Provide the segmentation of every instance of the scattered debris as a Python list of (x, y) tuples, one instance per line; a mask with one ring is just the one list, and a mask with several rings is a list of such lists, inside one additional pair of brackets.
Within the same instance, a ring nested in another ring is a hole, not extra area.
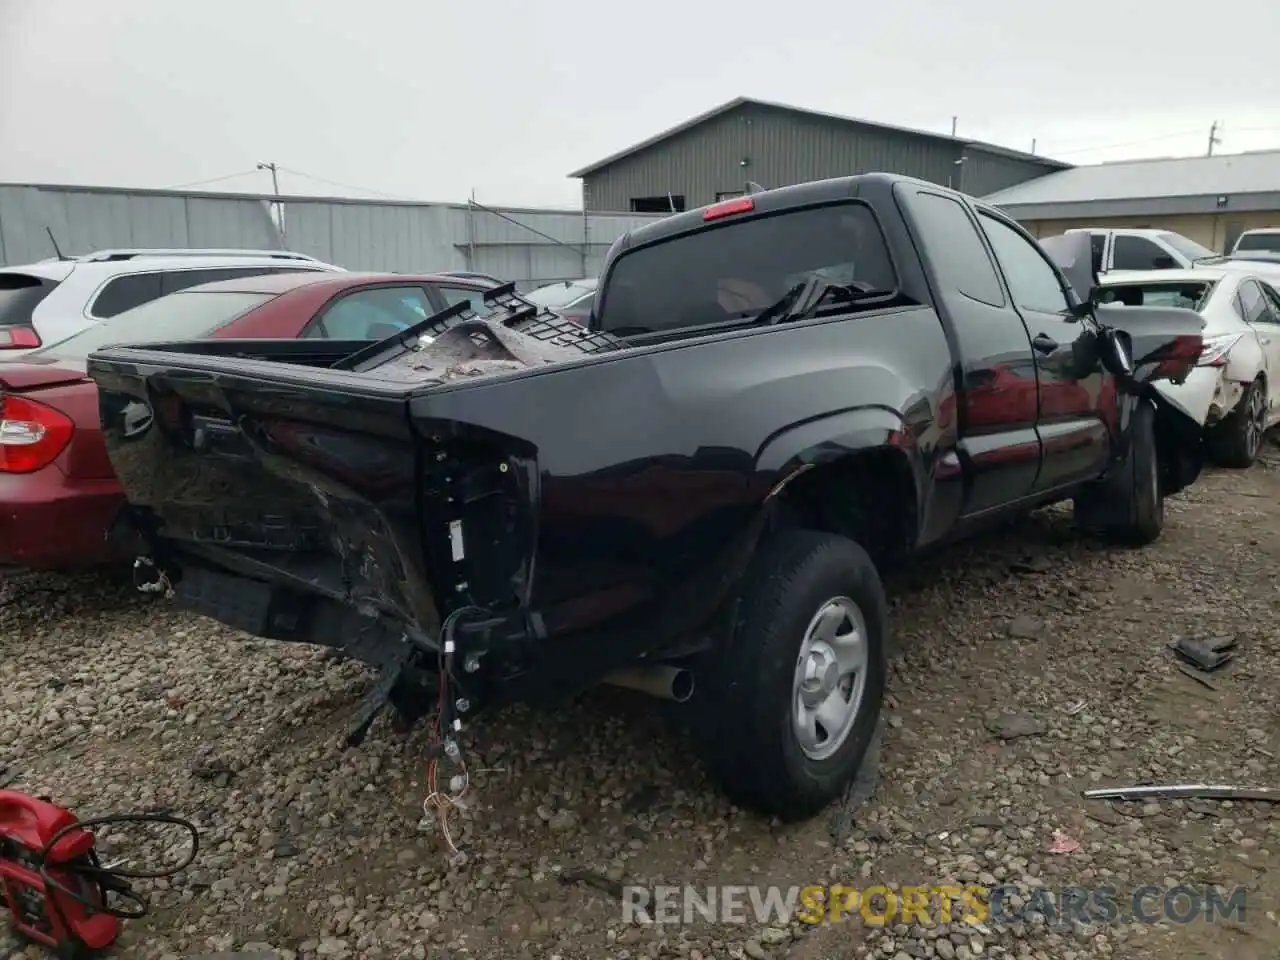
[(1052, 562), (1042, 555), (1034, 555), (1028, 554), (1010, 564), (1009, 568), (1012, 572), (1030, 574), (1038, 574), (1050, 572), (1053, 568)]
[(1218, 669), (1233, 658), (1237, 640), (1233, 637), (1217, 637), (1202, 639), (1180, 638), (1171, 646), (1175, 654), (1201, 670), (1208, 672)]
[(1075, 716), (1082, 712), (1087, 707), (1087, 700), (1081, 700), (1068, 707), (1065, 712), (1069, 716)]
[(1179, 784), (1166, 786), (1152, 785), (1106, 788), (1085, 791), (1083, 795), (1088, 799), (1136, 800), (1185, 799), (1249, 800), (1280, 803), (1280, 789), (1258, 787), (1254, 788), (1226, 785), (1196, 784)]
[(1036, 640), (1042, 637), (1045, 629), (1043, 621), (1029, 616), (1022, 615), (1015, 618), (1008, 626), (1008, 636), (1015, 639), (1023, 639)]
[(1056, 829), (1052, 835), (1052, 842), (1050, 848), (1050, 852), (1056, 854), (1067, 854), (1077, 852), (1080, 848), (1080, 842), (1067, 835), (1062, 829)]
[(1217, 687), (1201, 672), (1183, 664), (1179, 664), (1179, 668), (1180, 672), (1194, 680), (1208, 689), (1216, 691)]
[(1001, 740), (1008, 740), (1030, 736), (1038, 736), (1044, 734), (1046, 730), (1044, 723), (1027, 713), (1009, 713), (998, 717), (988, 723), (988, 729)]

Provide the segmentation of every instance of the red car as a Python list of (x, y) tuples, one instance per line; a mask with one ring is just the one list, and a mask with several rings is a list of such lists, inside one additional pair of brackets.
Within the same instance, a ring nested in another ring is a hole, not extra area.
[(464, 299), (480, 309), (482, 293), (495, 284), (456, 276), (298, 272), (232, 279), (189, 288), (117, 315), (58, 343), (30, 352), (18, 361), (0, 363), (0, 562), (38, 568), (72, 568), (120, 559), (106, 544), (106, 529), (124, 499), (101, 441), (97, 385), (86, 377), (86, 357), (106, 345), (212, 338), (281, 338), (312, 337), (345, 340), (380, 339)]

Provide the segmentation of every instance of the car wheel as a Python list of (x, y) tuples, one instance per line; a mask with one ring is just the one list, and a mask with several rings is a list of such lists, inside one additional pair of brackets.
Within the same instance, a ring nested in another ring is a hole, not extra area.
[(710, 771), (732, 801), (789, 822), (810, 818), (842, 794), (856, 775), (874, 735), (885, 688), (888, 606), (876, 567), (862, 546), (842, 537), (803, 529), (782, 529), (762, 544), (744, 581), (728, 636), (701, 666), (695, 706), (698, 741)]
[(1210, 452), (1217, 463), (1224, 467), (1247, 468), (1253, 464), (1261, 447), (1265, 431), (1267, 400), (1264, 384), (1256, 379), (1245, 391), (1234, 410), (1208, 433)]

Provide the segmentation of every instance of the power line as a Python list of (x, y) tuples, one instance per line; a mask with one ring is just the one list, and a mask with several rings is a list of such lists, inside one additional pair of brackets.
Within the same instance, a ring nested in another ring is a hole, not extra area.
[(177, 190), (221, 182), (249, 175), (256, 175), (257, 170), (249, 170), (218, 177), (161, 188), (167, 190)]
[[(1181, 138), (1196, 136), (1203, 136), (1203, 130), (1189, 130), (1138, 140), (1074, 148), (1067, 150), (1045, 151), (1056, 156), (1068, 155), (1126, 147), (1139, 146)], [(1234, 132), (1239, 133), (1280, 133), (1280, 127), (1255, 127), (1251, 128), (1236, 128)], [(1213, 131), (1215, 135), (1222, 127), (1221, 123), (1215, 122)], [(1222, 141), (1220, 137), (1214, 141), (1220, 145)]]
[(279, 166), (278, 169), (307, 179), (348, 190), (353, 190), (374, 195), (391, 200), (404, 200), (405, 198), (391, 195), (372, 189), (322, 178), (289, 167)]
[(1191, 136), (1199, 136), (1202, 131), (1192, 130), (1138, 140), (1075, 148), (1063, 151), (1047, 151), (1057, 155), (1068, 155), (1126, 147), (1143, 145)]

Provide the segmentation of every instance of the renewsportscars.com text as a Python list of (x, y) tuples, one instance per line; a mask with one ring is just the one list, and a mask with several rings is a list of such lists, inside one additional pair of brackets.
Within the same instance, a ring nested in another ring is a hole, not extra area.
[(858, 887), (848, 885), (773, 887), (745, 886), (695, 887), (689, 886), (627, 887), (623, 889), (623, 922), (673, 924), (703, 921), (728, 924), (823, 923), (858, 917), (872, 925), (911, 923), (926, 925), (955, 922), (1009, 924), (1043, 918), (1049, 925), (1132, 923), (1154, 923), (1164, 920), (1180, 924), (1246, 919), (1246, 890), (1241, 886), (1225, 892), (1208, 885), (1152, 885), (1123, 891), (1111, 886), (1050, 888), (1021, 892), (1014, 886), (900, 886), (896, 891), (881, 885)]

